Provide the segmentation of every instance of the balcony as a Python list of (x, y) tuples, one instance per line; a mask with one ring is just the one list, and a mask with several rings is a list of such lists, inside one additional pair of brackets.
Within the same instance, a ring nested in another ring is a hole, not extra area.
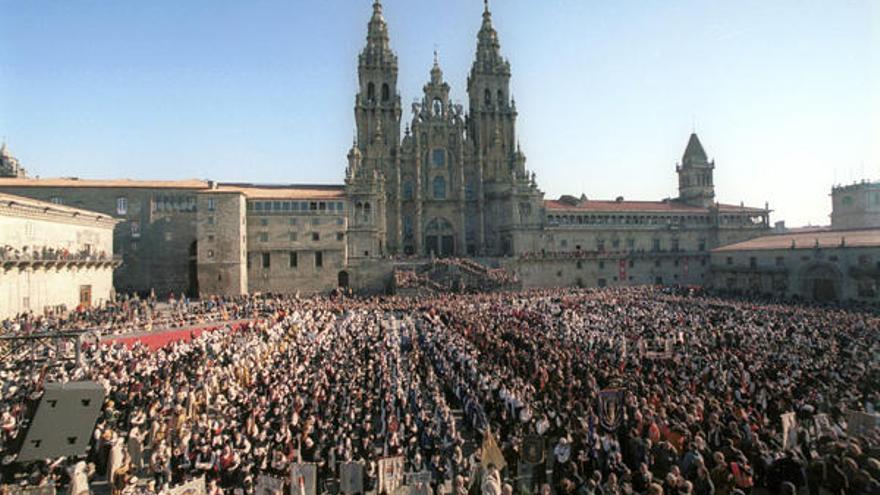
[(0, 250), (0, 265), (6, 273), (15, 268), (20, 270), (29, 269), (42, 269), (46, 270), (53, 269), (59, 270), (63, 268), (116, 268), (122, 264), (122, 255), (109, 255), (105, 253), (80, 252), (72, 253), (64, 249), (57, 249), (45, 248), (40, 250), (26, 251), (14, 250), (8, 247)]

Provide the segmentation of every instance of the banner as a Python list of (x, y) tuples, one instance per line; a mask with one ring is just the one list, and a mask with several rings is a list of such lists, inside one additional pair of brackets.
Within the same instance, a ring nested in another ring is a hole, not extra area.
[(284, 481), (281, 479), (266, 475), (261, 474), (257, 478), (255, 495), (283, 495), (284, 489)]
[(317, 495), (317, 468), (315, 463), (294, 463), (291, 467), (290, 476), (291, 482), (290, 495)]
[(538, 435), (529, 435), (524, 438), (522, 449), (522, 458), (523, 462), (533, 464), (539, 464), (544, 462), (544, 438)]
[(495, 440), (490, 430), (487, 430), (483, 441), (481, 453), (481, 464), (483, 468), (487, 468), (489, 464), (494, 464), (499, 471), (503, 470), (507, 465), (502, 453)]
[(608, 431), (616, 431), (620, 424), (623, 418), (624, 408), (624, 389), (606, 389), (599, 392), (598, 401), (598, 411), (601, 425)]
[(814, 416), (815, 431), (817, 436), (821, 436), (825, 435), (834, 436), (834, 428), (827, 414), (819, 413)]
[(397, 457), (385, 458), (379, 460), (379, 468), (378, 491), (380, 493), (384, 491), (388, 493), (393, 493), (396, 489), (404, 484), (404, 459), (401, 455)]
[(783, 450), (788, 450), (796, 448), (798, 443), (798, 427), (796, 417), (794, 411), (781, 415), (783, 442)]
[(206, 490), (205, 477), (201, 475), (201, 477), (194, 479), (170, 489), (168, 493), (171, 495), (206, 495)]
[(340, 492), (347, 495), (352, 495), (358, 493), (364, 493), (364, 468), (363, 464), (354, 462), (341, 463), (340, 470)]
[(409, 487), (409, 493), (412, 495), (431, 495), (431, 489), (430, 485), (432, 478), (430, 471), (420, 471), (422, 472), (407, 473), (405, 474), (406, 486)]
[(880, 427), (880, 414), (871, 414), (861, 411), (847, 411), (847, 434), (852, 437), (864, 435), (869, 433), (875, 428)]

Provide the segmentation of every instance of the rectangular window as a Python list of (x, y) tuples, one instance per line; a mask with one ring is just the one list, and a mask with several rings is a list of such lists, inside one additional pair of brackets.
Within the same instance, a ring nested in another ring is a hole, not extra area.
[(678, 252), (680, 249), (680, 241), (677, 239), (673, 239), (672, 244), (672, 251), (674, 252)]
[(783, 267), (785, 264), (785, 258), (783, 257), (776, 257), (775, 262), (776, 266), (779, 267)]
[(213, 235), (208, 235), (207, 238), (208, 242), (214, 242), (215, 238), (215, 236)]
[(309, 205), (309, 211), (317, 211), (318, 209), (318, 203), (316, 202), (310, 202)]
[(262, 232), (259, 234), (259, 238), (260, 242), (268, 242), (269, 240), (269, 234), (266, 232)]
[(344, 211), (344, 203), (342, 202), (337, 202), (337, 211)]
[(757, 258), (755, 257), (750, 257), (749, 264), (751, 269), (757, 268)]
[(326, 211), (326, 203), (324, 202), (319, 202), (318, 207), (319, 211)]
[(656, 252), (661, 250), (661, 240), (659, 239), (653, 239), (652, 244), (652, 250)]
[(605, 250), (605, 244), (604, 240), (597, 240), (597, 251), (600, 252), (604, 252)]
[(213, 216), (209, 216), (208, 218), (207, 216), (207, 224), (210, 225), (214, 225), (214, 218)]
[(274, 201), (273, 204), (273, 210), (276, 211), (282, 211), (282, 208), (281, 201)]
[(214, 198), (211, 198), (207, 199), (207, 210), (212, 212), (215, 211), (216, 207), (216, 199)]
[(298, 237), (296, 232), (290, 232), (289, 235), (289, 241), (292, 242), (296, 242)]
[(290, 211), (291, 207), (291, 203), (288, 201), (284, 201), (282, 204), (282, 208), (284, 212)]
[(702, 239), (699, 242), (699, 251), (703, 252), (706, 251), (706, 240)]
[(612, 241), (612, 245), (613, 249), (618, 249), (620, 245), (620, 243), (619, 239), (613, 239)]
[(344, 233), (340, 232), (338, 233), (337, 234), (337, 241), (343, 241), (344, 239)]
[(117, 214), (122, 215), (126, 215), (127, 213), (128, 202), (126, 197), (121, 197), (117, 198)]
[(320, 218), (316, 218), (318, 217), (312, 219), (311, 224), (314, 226), (320, 225)]
[(313, 232), (312, 235), (312, 240), (315, 241), (319, 241), (320, 239), (320, 234), (317, 232)]
[(344, 225), (344, 219), (343, 217), (339, 217), (338, 219), (337, 217), (337, 225)]
[(627, 247), (629, 250), (633, 250), (635, 247), (635, 240), (633, 239), (627, 239), (626, 244), (627, 242)]
[(289, 225), (297, 225), (297, 218), (292, 217), (290, 218), (289, 219)]
[(661, 267), (661, 259), (660, 261), (659, 259), (654, 261), (654, 266), (658, 268)]
[(296, 268), (298, 265), (298, 254), (297, 252), (291, 251), (289, 254), (289, 264), (290, 268)]
[(139, 239), (141, 235), (140, 225), (139, 221), (135, 221), (131, 222), (131, 237), (134, 239)]
[(599, 261), (599, 269), (604, 269), (605, 265), (605, 262), (603, 261)]
[(262, 253), (262, 269), (266, 269), (270, 268), (270, 262), (271, 260), (270, 253)]
[(323, 252), (319, 251), (315, 251), (315, 264), (316, 268), (320, 268), (323, 267)]
[(727, 257), (726, 259), (726, 263), (729, 267), (729, 265), (733, 265), (733, 258), (731, 257)]
[(266, 218), (261, 218), (260, 221), (260, 225), (263, 226), (268, 226), (268, 219)]

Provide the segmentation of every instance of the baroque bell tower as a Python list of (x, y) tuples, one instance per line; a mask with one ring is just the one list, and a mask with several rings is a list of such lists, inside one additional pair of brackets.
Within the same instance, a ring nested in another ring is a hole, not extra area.
[[(509, 61), (502, 56), (498, 34), (492, 23), (492, 15), (489, 9), (488, 0), (484, 0), (484, 8), (482, 24), (477, 36), (478, 41), (475, 59), (467, 81), (469, 100), (469, 122), (468, 135), (480, 154), (486, 156), (492, 148), (498, 147), (497, 153), (510, 158), (515, 150), (515, 125), (517, 114), (514, 101), (510, 94), (510, 83), (511, 73)], [(484, 178), (488, 181), (504, 171), (486, 169)]]
[(368, 25), (366, 45), (360, 55), (358, 69), (359, 91), (356, 96), (355, 113), (357, 128), (357, 140), (364, 152), (368, 143), (372, 143), (377, 135), (381, 135), (382, 143), (389, 151), (398, 147), (400, 138), (401, 99), (397, 89), (398, 63), (396, 54), (391, 50), (387, 23), (384, 18), (382, 5), (379, 0), (373, 2), (373, 13)]

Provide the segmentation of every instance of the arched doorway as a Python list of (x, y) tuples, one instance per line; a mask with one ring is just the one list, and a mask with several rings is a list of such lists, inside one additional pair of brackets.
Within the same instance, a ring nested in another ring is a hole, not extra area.
[(425, 231), (425, 248), (426, 254), (433, 254), (437, 256), (444, 257), (453, 256), (455, 253), (455, 238), (452, 224), (447, 219), (437, 217), (428, 222)]
[(349, 273), (343, 270), (338, 273), (338, 284), (337, 284), (339, 288), (348, 288), (350, 283), (349, 277)]
[(835, 301), (840, 297), (841, 275), (839, 271), (835, 266), (825, 263), (821, 264), (813, 264), (805, 269), (802, 276), (803, 292), (804, 296), (811, 298), (817, 301)]

